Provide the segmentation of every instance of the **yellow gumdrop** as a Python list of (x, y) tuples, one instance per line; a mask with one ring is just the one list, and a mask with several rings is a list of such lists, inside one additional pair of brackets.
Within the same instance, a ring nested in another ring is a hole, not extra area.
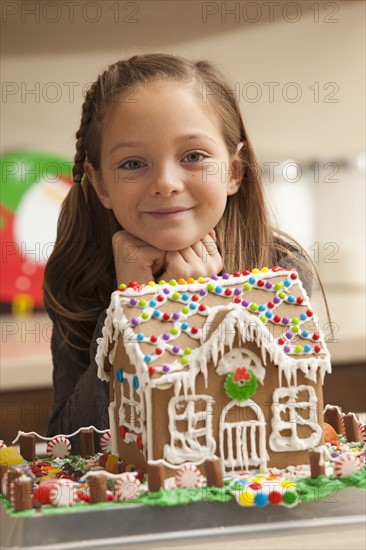
[(296, 488), (296, 484), (293, 482), (289, 480), (285, 480), (281, 482), (281, 486), (288, 489), (292, 488)]
[(241, 492), (239, 499), (241, 505), (245, 506), (249, 506), (253, 505), (254, 501), (254, 494), (250, 493), (246, 490), (245, 490)]
[(200, 277), (196, 280), (200, 283), (204, 283), (205, 282), (205, 278), (204, 277)]
[(14, 447), (6, 447), (8, 448), (4, 448), (0, 449), (0, 462), (2, 463), (6, 463), (9, 467), (13, 465), (19, 464), (23, 464), (25, 462), (24, 459)]
[(252, 271), (252, 273), (257, 274), (259, 273), (259, 269), (257, 268), (253, 268)]
[(260, 483), (266, 478), (262, 477), (255, 477), (250, 480), (254, 483)]
[(261, 271), (265, 273), (269, 271), (268, 267), (263, 267), (262, 266)]
[(148, 284), (148, 286), (153, 287), (157, 284), (153, 281), (149, 281)]

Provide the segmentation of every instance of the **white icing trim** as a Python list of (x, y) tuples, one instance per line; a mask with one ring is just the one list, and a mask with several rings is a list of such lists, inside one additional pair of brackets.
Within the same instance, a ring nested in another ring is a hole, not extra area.
[(118, 437), (117, 426), (115, 418), (116, 401), (112, 401), (109, 405), (108, 410), (109, 421), (111, 437), (111, 444), (112, 448), (111, 451), (113, 455), (117, 456), (119, 455), (118, 446)]
[[(322, 434), (322, 430), (318, 423), (317, 414), (317, 405), (318, 401), (313, 386), (301, 385), (297, 387), (294, 386), (275, 389), (273, 393), (272, 414), (271, 422), (272, 426), (272, 432), (269, 438), (269, 445), (272, 450), (276, 452), (305, 450), (315, 447), (319, 444)], [(309, 427), (313, 432), (308, 438), (299, 438), (297, 432), (298, 425), (304, 425)], [(296, 401), (298, 392), (308, 391), (309, 396), (308, 400), (300, 402)], [(300, 414), (301, 410), (307, 410), (312, 414), (313, 418), (304, 419)], [(288, 410), (289, 414), (289, 421), (281, 420), (281, 412), (285, 412)], [(291, 430), (291, 436), (284, 436), (280, 434), (284, 430)], [(287, 398), (287, 403), (280, 403), (278, 400)]]
[[(249, 466), (259, 467), (263, 472), (266, 468), (268, 457), (266, 449), (266, 434), (264, 417), (263, 412), (259, 406), (253, 400), (247, 400), (242, 402), (231, 401), (222, 411), (220, 419), (219, 437), (220, 443), (220, 454), (226, 471), (233, 471), (237, 468), (249, 470)], [(248, 407), (256, 414), (256, 420), (242, 420), (231, 422), (226, 420), (227, 413), (235, 406), (241, 408)], [(259, 438), (259, 455), (258, 455), (256, 443), (256, 435), (257, 431)], [(236, 453), (234, 456), (233, 445), (233, 436), (235, 439), (235, 445)], [(248, 454), (248, 439), (250, 439), (250, 454)], [(227, 453), (225, 453), (225, 442), (227, 447)]]

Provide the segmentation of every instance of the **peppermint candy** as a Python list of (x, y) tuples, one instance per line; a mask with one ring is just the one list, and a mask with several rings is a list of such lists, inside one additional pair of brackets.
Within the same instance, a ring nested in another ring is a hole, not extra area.
[(100, 445), (102, 450), (105, 452), (111, 453), (112, 451), (112, 446), (111, 433), (112, 432), (108, 431), (107, 432), (103, 434), (100, 440)]
[(71, 506), (78, 500), (77, 493), (74, 483), (70, 480), (66, 479), (59, 479), (54, 481), (50, 490), (49, 495), (49, 500), (53, 506)]
[(114, 490), (114, 501), (123, 501), (136, 498), (139, 496), (141, 483), (137, 477), (131, 473), (124, 473), (119, 476), (115, 483)]
[(203, 479), (203, 477), (197, 466), (190, 463), (185, 463), (182, 467), (178, 469), (176, 474), (175, 479), (177, 487), (184, 488), (196, 488), (201, 486)]
[(345, 477), (353, 474), (361, 470), (362, 464), (359, 458), (353, 454), (349, 453), (340, 456), (334, 460), (334, 474), (338, 477)]
[(3, 440), (0, 440), (0, 449), (5, 448), (7, 448), (7, 446)]
[(48, 442), (46, 451), (48, 455), (52, 458), (64, 458), (70, 454), (71, 448), (71, 444), (69, 440), (64, 436), (57, 436)]

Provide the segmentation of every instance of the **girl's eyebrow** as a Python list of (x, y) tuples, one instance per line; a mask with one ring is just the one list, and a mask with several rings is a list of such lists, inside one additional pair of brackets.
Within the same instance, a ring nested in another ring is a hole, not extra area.
[[(110, 155), (116, 150), (120, 148), (135, 147), (141, 145), (145, 145), (146, 143), (147, 142), (139, 141), (128, 141), (126, 142), (121, 142), (113, 146), (109, 153)], [(207, 134), (202, 133), (200, 134), (188, 135), (184, 135), (177, 137), (174, 141), (174, 143), (179, 141), (188, 140), (199, 138), (204, 138), (216, 143), (216, 142), (212, 137)]]

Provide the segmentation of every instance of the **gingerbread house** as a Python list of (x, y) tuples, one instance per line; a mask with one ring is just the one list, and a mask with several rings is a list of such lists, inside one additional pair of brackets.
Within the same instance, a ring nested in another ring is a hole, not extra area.
[(253, 468), (282, 467), (308, 462), (307, 450), (323, 443), (323, 409), (322, 388), (325, 372), (331, 372), (330, 355), (308, 297), (296, 271), (275, 266), (271, 269), (265, 268), (214, 277), (155, 283), (121, 285), (112, 295), (96, 356), (99, 378), (110, 381), (110, 399), (109, 414), (113, 453), (145, 470), (148, 461), (162, 461), (169, 470), (188, 462), (201, 466), (209, 458), (220, 457), (226, 472)]

